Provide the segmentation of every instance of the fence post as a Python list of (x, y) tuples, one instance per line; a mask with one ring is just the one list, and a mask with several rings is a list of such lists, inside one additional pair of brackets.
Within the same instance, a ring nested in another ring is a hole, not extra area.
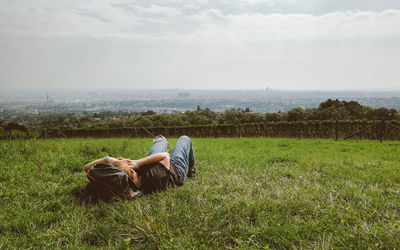
[(385, 126), (385, 122), (383, 119), (380, 124), (380, 132), (379, 134), (381, 144), (383, 141)]
[(338, 139), (338, 119), (336, 119), (335, 124), (335, 141), (339, 140)]
[(297, 127), (298, 131), (298, 138), (300, 141), (301, 137), (302, 123), (301, 121), (300, 121), (298, 125), (298, 129)]

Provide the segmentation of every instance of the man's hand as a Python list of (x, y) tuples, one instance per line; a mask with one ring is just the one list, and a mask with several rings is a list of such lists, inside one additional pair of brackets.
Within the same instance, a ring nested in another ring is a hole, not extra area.
[(119, 160), (126, 161), (128, 164), (130, 160), (131, 162), (131, 159), (119, 157), (116, 158)]
[(138, 160), (128, 160), (130, 161), (126, 161), (130, 168), (134, 170), (138, 169), (140, 165), (137, 163), (139, 163)]
[(131, 169), (137, 169), (139, 167), (137, 163), (138, 163), (138, 160), (133, 160), (126, 158), (118, 157), (117, 159), (124, 162), (128, 164)]
[(96, 164), (107, 163), (114, 165), (118, 167), (123, 168), (127, 165), (128, 168), (132, 169), (136, 169), (138, 168), (137, 164), (137, 160), (133, 160), (119, 157), (117, 158), (112, 157), (108, 157), (105, 163), (104, 157), (91, 162), (85, 165), (84, 168), (85, 171), (88, 172), (90, 167)]
[(119, 157), (119, 158), (115, 160), (119, 160), (122, 161), (128, 164), (130, 168), (134, 170), (138, 169), (141, 165), (151, 164), (152, 163), (158, 162), (162, 163), (168, 170), (170, 167), (170, 161), (169, 153), (165, 152), (161, 153), (157, 153), (137, 160), (133, 160)]

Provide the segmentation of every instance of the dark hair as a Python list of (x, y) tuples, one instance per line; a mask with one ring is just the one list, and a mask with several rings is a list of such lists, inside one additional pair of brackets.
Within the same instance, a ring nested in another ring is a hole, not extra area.
[(86, 201), (91, 202), (96, 202), (100, 200), (108, 202), (115, 198), (114, 200), (118, 200), (117, 196), (118, 197), (130, 199), (134, 199), (142, 194), (139, 188), (129, 176), (120, 168), (110, 164), (103, 163), (99, 164), (96, 164), (89, 169), (87, 175), (89, 182), (86, 186), (85, 191), (86, 197)]
[(113, 192), (104, 186), (95, 182), (90, 181), (86, 186), (85, 189), (85, 202), (90, 203), (96, 203), (100, 201), (109, 202), (113, 200), (114, 196), (115, 196)]

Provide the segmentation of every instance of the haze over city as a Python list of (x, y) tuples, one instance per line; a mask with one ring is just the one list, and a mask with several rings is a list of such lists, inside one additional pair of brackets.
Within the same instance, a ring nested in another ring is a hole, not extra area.
[(400, 76), (398, 71), (400, 58), (400, 1), (396, 0), (302, 0), (263, 0), (229, 1), (221, 0), (211, 1), (155, 0), (143, 1), (109, 0), (84, 1), (68, 0), (52, 1), (48, 0), (28, 1), (0, 1), (0, 88), (30, 89), (35, 88), (113, 88), (136, 89), (140, 88), (163, 89), (263, 89), (267, 87), (274, 89), (321, 90), (343, 89), (348, 90), (400, 90)]

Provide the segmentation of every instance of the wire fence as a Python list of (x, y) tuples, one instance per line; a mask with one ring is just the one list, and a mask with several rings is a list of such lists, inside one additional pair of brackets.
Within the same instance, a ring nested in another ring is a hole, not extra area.
[[(169, 137), (178, 137), (182, 135), (187, 135), (191, 137), (215, 138), (220, 137), (264, 137), (287, 138), (313, 138), (336, 139), (345, 138), (353, 134), (352, 139), (366, 139), (375, 140), (379, 139), (388, 140), (400, 140), (400, 130), (396, 129), (400, 126), (400, 121), (385, 121), (386, 126), (370, 126), (377, 123), (377, 121), (358, 120), (356, 121), (329, 121), (285, 122), (272, 122), (258, 123), (219, 125), (187, 126), (165, 127), (148, 127), (144, 129), (135, 127), (115, 128), (67, 129), (42, 129), (23, 131), (0, 131), (0, 138), (5, 139), (28, 138), (57, 138), (96, 137), (100, 138), (115, 137), (151, 137), (151, 135), (163, 135)], [(362, 129), (362, 133), (356, 133)]]

